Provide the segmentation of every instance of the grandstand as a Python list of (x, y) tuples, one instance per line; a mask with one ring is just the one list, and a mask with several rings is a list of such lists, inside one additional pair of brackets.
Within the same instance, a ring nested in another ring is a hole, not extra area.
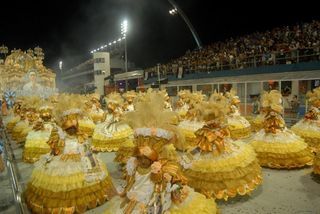
[[(144, 70), (144, 84), (136, 88), (139, 90), (160, 85), (160, 88), (166, 88), (170, 96), (175, 99), (178, 91), (184, 89), (189, 89), (192, 91), (202, 90), (205, 94), (209, 95), (215, 90), (222, 92), (235, 88), (240, 96), (242, 104), (241, 112), (246, 115), (251, 115), (251, 108), (252, 96), (260, 94), (262, 90), (277, 89), (281, 91), (284, 98), (285, 116), (288, 118), (295, 118), (303, 115), (305, 108), (305, 96), (307, 91), (319, 86), (320, 74), (320, 21), (311, 21), (313, 22), (299, 24), (289, 27), (276, 28), (262, 33), (257, 33), (237, 38), (231, 38), (223, 42), (219, 42), (209, 45), (201, 50), (188, 51), (185, 55), (168, 63), (155, 66)], [(300, 105), (298, 114), (292, 114), (291, 109), (291, 100), (294, 95), (297, 95)]]

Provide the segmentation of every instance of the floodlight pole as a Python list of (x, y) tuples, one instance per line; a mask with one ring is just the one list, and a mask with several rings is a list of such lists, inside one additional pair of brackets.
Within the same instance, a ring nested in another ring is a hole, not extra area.
[(196, 42), (199, 49), (203, 48), (202, 47), (202, 44), (200, 39), (198, 35), (193, 26), (185, 14), (180, 8), (174, 0), (168, 0), (170, 4), (174, 7), (183, 19), (187, 25), (193, 36)]

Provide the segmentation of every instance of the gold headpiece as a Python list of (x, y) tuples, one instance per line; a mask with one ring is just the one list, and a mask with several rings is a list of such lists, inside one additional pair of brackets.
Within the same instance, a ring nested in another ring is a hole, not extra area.
[(123, 105), (123, 100), (120, 94), (115, 92), (113, 92), (109, 94), (105, 97), (107, 103), (111, 103), (121, 106)]
[(316, 87), (318, 88), (313, 89), (313, 91), (309, 91), (307, 94), (308, 99), (308, 103), (309, 101), (311, 105), (317, 108), (320, 108), (320, 87)]
[(133, 90), (129, 91), (128, 91), (122, 95), (125, 99), (131, 98), (135, 98), (137, 95), (137, 93)]
[(263, 92), (261, 100), (262, 100), (261, 104), (263, 108), (269, 108), (274, 111), (278, 113), (280, 113), (283, 111), (282, 100), (282, 96), (280, 92), (276, 90), (272, 90), (269, 92)]

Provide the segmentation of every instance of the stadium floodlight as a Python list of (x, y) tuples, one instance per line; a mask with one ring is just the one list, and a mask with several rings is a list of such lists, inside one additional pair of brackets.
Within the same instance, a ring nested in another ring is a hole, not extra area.
[(108, 45), (112, 45), (111, 41)]
[(128, 24), (127, 20), (124, 20), (121, 24), (121, 34), (123, 34), (127, 33), (128, 28)]
[(116, 42), (116, 40), (112, 42), (115, 44)]
[(174, 15), (179, 14), (185, 22), (186, 23), (194, 38), (199, 49), (203, 48), (202, 47), (200, 39), (196, 31), (191, 23), (187, 17), (181, 9), (174, 0), (168, 0), (168, 1), (172, 6), (175, 9), (172, 9), (169, 11), (170, 15)]
[(120, 38), (116, 41), (120, 42), (121, 40), (121, 38)]

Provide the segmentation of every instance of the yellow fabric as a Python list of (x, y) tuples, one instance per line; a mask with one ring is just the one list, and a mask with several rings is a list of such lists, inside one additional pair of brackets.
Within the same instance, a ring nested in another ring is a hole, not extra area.
[(227, 151), (223, 154), (217, 156), (213, 156), (213, 153), (207, 153), (205, 157), (193, 161), (191, 168), (185, 170), (185, 174), (188, 179), (188, 184), (192, 187), (210, 197), (212, 196), (217, 198), (226, 200), (230, 197), (234, 197), (238, 194), (242, 195), (247, 194), (256, 188), (256, 186), (260, 184), (262, 180), (261, 169), (256, 158), (256, 154), (251, 146), (240, 142), (235, 142), (231, 144), (231, 151)]
[(231, 137), (234, 139), (240, 139), (250, 137), (251, 133), (251, 128), (250, 126), (248, 127), (229, 127)]
[(239, 143), (240, 148), (241, 152), (238, 153), (240, 154), (227, 156), (227, 158), (220, 158), (204, 159), (198, 160), (193, 162), (192, 166), (192, 170), (201, 172), (206, 173), (229, 172), (230, 172), (240, 167), (245, 167), (249, 165), (251, 163), (256, 160), (256, 155), (254, 151), (250, 145), (242, 144), (244, 143)]
[(84, 187), (70, 191), (60, 192), (53, 192), (49, 190), (36, 187), (31, 184), (28, 185), (24, 195), (26, 201), (28, 206), (32, 213), (51, 213), (49, 214), (58, 213), (84, 213), (88, 209), (92, 209), (102, 204), (107, 200), (110, 200), (115, 194), (116, 196), (116, 191), (109, 177), (102, 181), (86, 187)]
[(135, 146), (133, 142), (134, 141), (130, 141), (130, 143), (128, 142), (127, 146), (121, 146), (117, 152), (116, 151), (116, 156), (114, 160), (115, 162), (124, 163), (122, 164), (126, 163), (129, 158), (133, 156)]
[(320, 149), (320, 133), (311, 130), (305, 129), (301, 129), (298, 127), (292, 127), (291, 130), (296, 134), (303, 138), (304, 140), (309, 146), (312, 150), (312, 151), (316, 151), (316, 150)]
[(39, 160), (40, 156), (46, 154), (50, 153), (51, 150), (49, 146), (49, 148), (33, 147), (28, 147), (24, 149), (23, 154), (23, 161), (28, 163), (32, 163), (38, 160)]
[(235, 197), (237, 194), (242, 195), (248, 194), (256, 188), (262, 182), (262, 178), (261, 169), (256, 159), (254, 162), (245, 167), (238, 167), (236, 170), (228, 172), (214, 173), (206, 172), (208, 173), (201, 172), (197, 172), (189, 169), (185, 171), (185, 174), (188, 179), (188, 184), (195, 189), (200, 192), (210, 197), (214, 197), (220, 199), (228, 200), (229, 197)]
[(95, 151), (108, 152), (117, 151), (122, 147), (130, 147), (133, 143), (132, 139), (128, 139), (127, 137), (125, 138), (117, 139), (106, 141), (101, 141), (96, 139), (92, 139), (92, 149)]
[(172, 204), (170, 210), (169, 208), (169, 213), (172, 214), (200, 214), (198, 213), (205, 214), (214, 214), (218, 213), (217, 207), (215, 202), (214, 199), (208, 199), (203, 195), (199, 193), (195, 192), (192, 192), (191, 199), (191, 200), (186, 199), (186, 201), (180, 204)]
[(269, 167), (274, 168), (291, 168), (302, 167), (306, 165), (312, 165), (313, 160), (313, 156), (306, 143), (302, 141), (297, 141), (288, 143), (278, 142), (271, 142), (273, 143), (254, 141), (250, 143), (254, 148), (257, 154), (260, 164), (260, 165)]
[(107, 142), (117, 140), (122, 140), (129, 137), (133, 135), (133, 131), (129, 126), (128, 128), (120, 131), (117, 131), (111, 134), (114, 136), (110, 137), (109, 137), (105, 135), (104, 134), (97, 131), (98, 132), (94, 132), (93, 136), (93, 140), (104, 142)]

